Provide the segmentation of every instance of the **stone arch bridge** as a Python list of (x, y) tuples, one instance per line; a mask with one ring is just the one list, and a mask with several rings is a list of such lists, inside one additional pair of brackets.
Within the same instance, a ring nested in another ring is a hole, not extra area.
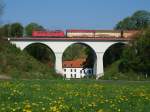
[(22, 50), (26, 48), (28, 46), (34, 43), (39, 43), (43, 44), (47, 46), (52, 50), (55, 55), (56, 60), (55, 63), (55, 69), (57, 73), (62, 73), (63, 69), (62, 68), (62, 57), (64, 52), (70, 45), (75, 44), (77, 43), (86, 45), (90, 47), (95, 53), (97, 58), (96, 61), (93, 71), (93, 73), (97, 75), (97, 77), (99, 77), (103, 76), (104, 72), (103, 61), (103, 56), (106, 50), (111, 46), (117, 43), (129, 43), (127, 42), (131, 39), (123, 38), (35, 38), (26, 37), (22, 38), (8, 38), (8, 39), (11, 43), (16, 45), (16, 47), (20, 48)]

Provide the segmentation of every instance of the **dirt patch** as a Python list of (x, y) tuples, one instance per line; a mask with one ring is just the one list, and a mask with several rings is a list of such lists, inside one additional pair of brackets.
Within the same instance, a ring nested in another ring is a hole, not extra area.
[(0, 75), (0, 80), (8, 80), (13, 79), (11, 77), (4, 75)]

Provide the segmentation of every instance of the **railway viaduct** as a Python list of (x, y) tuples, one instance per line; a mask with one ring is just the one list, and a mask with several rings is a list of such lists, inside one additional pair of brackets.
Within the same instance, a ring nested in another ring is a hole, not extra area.
[(95, 52), (96, 56), (96, 60), (95, 65), (93, 69), (93, 73), (96, 74), (97, 77), (100, 77), (104, 75), (103, 58), (104, 54), (109, 47), (117, 43), (128, 43), (129, 39), (125, 38), (36, 38), (25, 37), (21, 38), (8, 38), (8, 39), (11, 43), (16, 45), (16, 47), (21, 48), (19, 49), (23, 50), (28, 46), (35, 43), (40, 43), (45, 45), (49, 47), (53, 52), (55, 56), (55, 69), (57, 73), (61, 73), (63, 72), (62, 63), (62, 57), (64, 52), (69, 46), (77, 43), (86, 45), (87, 46), (88, 46)]

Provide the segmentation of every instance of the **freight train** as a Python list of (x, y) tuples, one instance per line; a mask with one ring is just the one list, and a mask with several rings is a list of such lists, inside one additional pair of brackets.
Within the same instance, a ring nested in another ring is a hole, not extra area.
[(132, 37), (138, 33), (140, 31), (128, 31), (112, 30), (83, 30), (73, 29), (69, 29), (71, 30), (66, 30), (65, 32), (60, 30), (48, 31), (33, 31), (32, 34), (33, 37), (57, 37), (64, 38), (62, 37), (74, 38), (78, 37), (79, 38), (99, 38), (103, 37), (105, 38), (110, 37), (117, 38), (121, 37), (124, 38), (128, 38)]

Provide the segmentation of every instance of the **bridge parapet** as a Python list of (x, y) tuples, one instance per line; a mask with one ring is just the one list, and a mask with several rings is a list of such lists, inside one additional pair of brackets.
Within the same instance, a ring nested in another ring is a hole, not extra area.
[(133, 39), (129, 38), (123, 38), (119, 37), (121, 38), (111, 37), (112, 38), (105, 37), (93, 38), (89, 37), (91, 38), (82, 38), (78, 37), (74, 38), (76, 37), (72, 38), (65, 38), (67, 37), (61, 38), (55, 38), (57, 37), (53, 38), (41, 37), (42, 38), (38, 37), (33, 37), (35, 38), (29, 37), (19, 37), (21, 38), (17, 37), (19, 38), (8, 38), (8, 40), (13, 41), (129, 41)]

